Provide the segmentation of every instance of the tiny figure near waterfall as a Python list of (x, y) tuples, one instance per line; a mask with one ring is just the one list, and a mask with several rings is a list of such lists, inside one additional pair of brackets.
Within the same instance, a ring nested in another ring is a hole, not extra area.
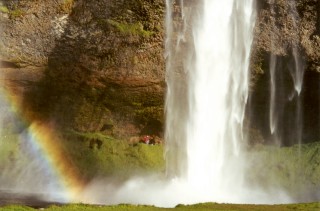
[(146, 144), (149, 144), (151, 139), (152, 138), (148, 135), (146, 135), (142, 137), (142, 142)]
[(135, 146), (139, 143), (147, 144), (151, 145), (155, 145), (159, 144), (159, 145), (163, 144), (163, 140), (159, 137), (156, 135), (144, 135), (142, 136), (136, 136), (130, 137), (130, 139), (128, 141), (129, 145)]

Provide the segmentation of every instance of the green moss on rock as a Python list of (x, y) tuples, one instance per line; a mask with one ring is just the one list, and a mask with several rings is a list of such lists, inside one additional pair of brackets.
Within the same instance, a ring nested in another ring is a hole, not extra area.
[(148, 38), (150, 36), (154, 33), (153, 32), (145, 30), (144, 31), (143, 25), (139, 22), (134, 23), (132, 24), (122, 23), (109, 19), (106, 21), (111, 25), (115, 27), (118, 31), (125, 35), (131, 35), (135, 36), (136, 35)]
[(5, 6), (0, 6), (0, 11), (1, 13), (5, 13), (9, 14), (10, 13), (9, 9)]

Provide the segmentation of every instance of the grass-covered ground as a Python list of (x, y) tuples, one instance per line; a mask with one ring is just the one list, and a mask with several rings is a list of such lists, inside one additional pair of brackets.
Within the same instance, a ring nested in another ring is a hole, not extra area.
[[(104, 206), (97, 206), (89, 205), (77, 204), (62, 206), (52, 206), (41, 210), (54, 211), (116, 211), (164, 211), (168, 210), (179, 211), (192, 211), (190, 210), (199, 211), (205, 211), (210, 210), (215, 211), (247, 211), (251, 210), (256, 211), (297, 211), (301, 210), (306, 211), (315, 211), (320, 210), (320, 203), (297, 204), (283, 205), (245, 205), (225, 204), (207, 203), (202, 204), (190, 205), (179, 205), (174, 208), (159, 208), (150, 206), (146, 206), (138, 205), (140, 206), (130, 205)], [(36, 210), (30, 207), (22, 206), (5, 206), (7, 207), (0, 208), (0, 210), (15, 211), (20, 211)]]
[(296, 145), (289, 147), (259, 146), (261, 147), (253, 150), (249, 154), (248, 160), (250, 163), (247, 176), (251, 184), (266, 188), (271, 187), (279, 187), (289, 193), (290, 197), (299, 201), (312, 200), (319, 199), (320, 195), (320, 142), (317, 142), (309, 144)]
[(135, 145), (129, 144), (127, 140), (120, 140), (104, 135), (97, 133), (83, 133), (70, 132), (64, 134), (65, 144), (65, 150), (72, 159), (75, 164), (86, 178), (90, 179), (94, 177), (117, 176), (118, 180), (120, 178), (126, 179), (131, 175), (136, 173), (159, 172), (164, 171), (165, 167), (163, 152), (163, 145), (147, 145), (142, 143), (134, 144)]
[[(86, 133), (70, 132), (71, 131), (58, 135), (63, 141), (63, 145), (64, 154), (67, 155), (73, 165), (78, 169), (83, 179), (88, 181), (95, 177), (108, 177), (115, 176), (119, 179), (126, 179), (131, 175), (137, 173), (159, 172), (164, 171), (165, 166), (163, 154), (163, 145), (148, 145), (140, 143), (134, 145), (129, 144), (127, 140), (120, 140), (98, 133)], [(19, 137), (19, 134), (5, 133), (0, 138), (0, 167), (3, 166), (10, 168), (17, 163), (17, 159), (25, 160), (27, 155), (23, 153), (24, 149), (24, 145)]]
[[(89, 181), (96, 176), (105, 177), (113, 176), (125, 180), (131, 175), (140, 172), (163, 172), (165, 169), (165, 164), (162, 145), (129, 144), (127, 140), (120, 140), (98, 133), (79, 133), (70, 131), (60, 135), (64, 142), (63, 150), (72, 158), (73, 164), (79, 169), (83, 177)], [(301, 195), (305, 195), (310, 199), (311, 196), (318, 200), (320, 187), (320, 142), (298, 146), (280, 148), (268, 146), (262, 146), (250, 150), (248, 156), (251, 163), (248, 167), (248, 180), (252, 185), (263, 186), (267, 187), (271, 185), (275, 185), (279, 186), (291, 194), (291, 197), (301, 198)], [(53, 206), (44, 209), (49, 210), (165, 210), (282, 210), (310, 210), (315, 211), (320, 210), (320, 203), (280, 205), (236, 205), (224, 204), (206, 203), (195, 205), (186, 206), (180, 205), (173, 209), (168, 209), (145, 206), (122, 205), (116, 206), (95, 206), (76, 204), (61, 206)], [(11, 165), (19, 152), (21, 145), (19, 138), (19, 134), (7, 133), (0, 138), (0, 167)], [(32, 208), (21, 206), (7, 206), (0, 208), (0, 210), (33, 210)]]

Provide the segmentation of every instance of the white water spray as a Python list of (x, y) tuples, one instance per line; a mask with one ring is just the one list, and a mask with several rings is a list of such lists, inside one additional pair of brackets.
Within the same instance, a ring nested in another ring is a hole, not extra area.
[[(181, 61), (169, 57), (167, 73), (168, 90), (166, 111), (167, 121), (166, 133), (168, 162), (168, 173), (185, 179), (187, 184), (201, 194), (213, 200), (228, 200), (236, 189), (241, 189), (242, 179), (243, 159), (241, 147), (244, 143), (242, 131), (242, 125), (244, 117), (244, 112), (248, 94), (249, 75), (248, 71), (250, 51), (252, 40), (252, 34), (255, 16), (254, 1), (220, 1), (208, 0), (199, 5), (197, 19), (192, 26), (192, 32), (193, 44), (187, 43), (190, 49), (187, 53), (176, 48), (169, 48), (169, 55), (176, 55), (183, 56)], [(177, 71), (177, 61), (182, 63), (183, 67)]]

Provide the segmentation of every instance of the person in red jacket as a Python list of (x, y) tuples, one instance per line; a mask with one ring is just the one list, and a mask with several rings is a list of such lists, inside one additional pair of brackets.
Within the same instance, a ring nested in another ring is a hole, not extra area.
[(143, 143), (148, 144), (150, 143), (150, 136), (149, 135), (145, 135), (145, 137), (144, 135), (142, 139)]

